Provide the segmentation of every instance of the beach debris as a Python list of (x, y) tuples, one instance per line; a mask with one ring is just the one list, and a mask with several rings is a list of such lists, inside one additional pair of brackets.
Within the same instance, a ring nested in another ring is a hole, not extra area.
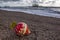
[(14, 28), (16, 34), (19, 36), (29, 35), (31, 32), (29, 29), (27, 24), (23, 22), (18, 22), (20, 23), (13, 22), (10, 28), (13, 29)]
[(11, 23), (10, 28), (11, 29), (13, 29), (17, 24), (15, 21)]

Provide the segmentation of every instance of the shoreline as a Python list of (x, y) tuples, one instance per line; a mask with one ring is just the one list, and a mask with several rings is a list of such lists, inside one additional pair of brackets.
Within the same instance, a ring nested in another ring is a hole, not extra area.
[[(41, 16), (29, 14), (22, 12), (18, 12), (8, 11), (0, 10), (0, 25), (1, 23), (0, 28), (0, 39), (3, 40), (3, 39), (6, 40), (24, 40), (22, 39), (27, 40), (58, 40), (59, 39), (60, 40), (60, 18), (56, 18), (50, 17)], [(17, 22), (17, 23), (22, 21), (23, 22), (27, 23), (32, 33), (28, 36), (20, 37), (19, 37), (14, 33), (15, 32), (10, 29), (9, 28), (10, 24), (14, 21)]]
[[(8, 9), (4, 8), (0, 10), (12, 11), (13, 13), (13, 11), (16, 12), (23, 12), (29, 14), (37, 15), (42, 16), (52, 17), (56, 18), (60, 18), (60, 12), (49, 10), (29, 10), (23, 9), (25, 10), (21, 9)], [(37, 12), (38, 12), (38, 13), (37, 14)]]

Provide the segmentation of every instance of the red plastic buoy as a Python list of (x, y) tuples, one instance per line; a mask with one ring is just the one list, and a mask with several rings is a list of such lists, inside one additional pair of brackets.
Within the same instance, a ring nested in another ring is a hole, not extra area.
[(23, 22), (19, 22), (15, 27), (15, 31), (17, 35), (21, 36), (25, 35), (29, 35), (31, 32), (29, 29), (27, 24)]

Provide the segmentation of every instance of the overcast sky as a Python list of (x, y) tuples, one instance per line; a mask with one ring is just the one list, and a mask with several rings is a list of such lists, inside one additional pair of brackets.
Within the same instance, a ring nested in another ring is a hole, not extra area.
[[(3, 4), (4, 6), (22, 6), (23, 5), (23, 6), (27, 6), (32, 4), (32, 0), (21, 0), (19, 1), (19, 0), (0, 0), (0, 1), (8, 1), (8, 2), (3, 2), (3, 3), (0, 3), (1, 7)], [(37, 1), (40, 2), (38, 3), (40, 6), (43, 5), (43, 6), (60, 6), (60, 0), (36, 0)], [(14, 1), (14, 2), (10, 2), (10, 1)], [(34, 0), (34, 3), (35, 3), (35, 0)], [(21, 2), (22, 1), (22, 2)]]
[(19, 1), (17, 0), (0, 0), (1, 1)]

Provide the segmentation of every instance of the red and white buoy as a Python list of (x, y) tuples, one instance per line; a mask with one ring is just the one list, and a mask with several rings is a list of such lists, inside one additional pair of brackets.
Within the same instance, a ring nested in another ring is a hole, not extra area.
[(19, 22), (15, 27), (15, 30), (16, 34), (22, 36), (23, 35), (27, 35), (31, 33), (29, 29), (27, 24), (23, 22)]

